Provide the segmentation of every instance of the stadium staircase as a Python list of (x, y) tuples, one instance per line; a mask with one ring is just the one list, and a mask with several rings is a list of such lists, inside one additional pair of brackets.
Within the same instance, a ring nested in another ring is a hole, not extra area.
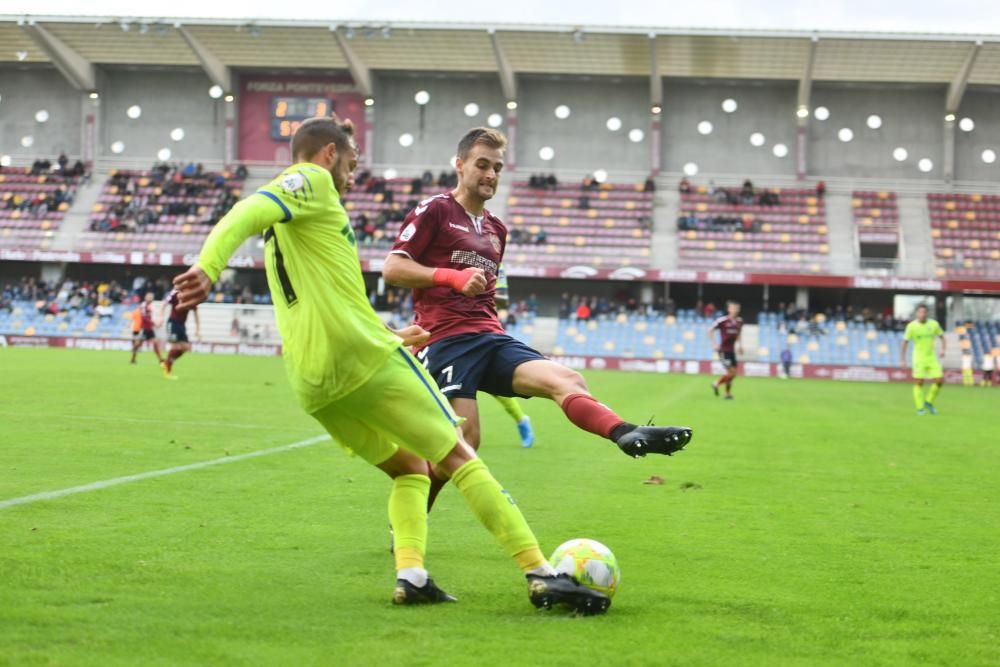
[(899, 215), (901, 239), (900, 258), (900, 274), (906, 276), (933, 277), (933, 257), (930, 221), (927, 205), (926, 195), (914, 193), (897, 196), (897, 204)]
[(828, 241), (830, 252), (830, 270), (832, 274), (850, 275), (857, 271), (857, 262), (858, 250), (853, 233), (852, 216), (852, 198), (850, 194), (845, 192), (828, 192), (825, 196), (828, 233)]
[(675, 187), (664, 188), (662, 183), (658, 183), (658, 188), (653, 200), (654, 211), (653, 216), (654, 222), (651, 240), (651, 264), (653, 268), (664, 270), (672, 270), (677, 268), (678, 262), (678, 246), (676, 221), (678, 217), (680, 208), (680, 194)]
[(81, 233), (89, 229), (90, 219), (90, 213), (100, 197), (103, 186), (103, 180), (92, 178), (89, 182), (78, 188), (73, 204), (68, 211), (52, 243), (51, 249), (64, 251), (72, 249)]

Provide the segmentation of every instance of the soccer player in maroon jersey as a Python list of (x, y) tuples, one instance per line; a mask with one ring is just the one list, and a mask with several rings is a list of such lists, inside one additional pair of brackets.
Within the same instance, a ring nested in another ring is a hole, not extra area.
[[(488, 128), (474, 128), (458, 144), (456, 168), (460, 180), (454, 191), (426, 199), (405, 218), (400, 235), (383, 267), (383, 276), (389, 284), (412, 288), (416, 323), (431, 333), (430, 342), (417, 353), (459, 416), (464, 417), (463, 434), (474, 448), (480, 444), (480, 428), (476, 396), (478, 390), (499, 396), (544, 397), (556, 401), (571, 422), (580, 428), (615, 442), (624, 453), (637, 458), (650, 453), (671, 454), (683, 448), (692, 437), (690, 427), (640, 426), (626, 421), (591, 395), (581, 374), (554, 362), (507, 334), (498, 319), (494, 298), (496, 278), (507, 239), (506, 226), (484, 206), (495, 195), (503, 167), (506, 139), (502, 133)], [(445, 481), (436, 480), (432, 494), (439, 488)]]
[[(714, 392), (718, 397), (720, 385), (725, 385), (725, 399), (733, 400), (731, 390), (733, 381), (736, 376), (738, 367), (737, 346), (739, 347), (739, 355), (743, 354), (742, 344), (740, 340), (743, 321), (739, 315), (740, 311), (740, 304), (734, 301), (727, 301), (727, 314), (716, 319), (708, 331), (708, 335), (715, 351), (727, 372), (711, 384)], [(715, 331), (719, 331), (719, 341), (716, 337)]]
[(190, 313), (194, 313), (196, 338), (200, 338), (200, 320), (197, 308), (185, 309), (179, 307), (179, 294), (175, 288), (169, 293), (162, 306), (160, 316), (162, 323), (168, 307), (172, 308), (167, 322), (168, 330), (168, 340), (170, 345), (167, 358), (162, 364), (165, 377), (169, 379), (177, 379), (172, 374), (173, 364), (185, 353), (191, 351), (191, 344), (187, 335), (186, 324), (187, 318)]
[(144, 342), (152, 342), (153, 348), (159, 362), (162, 364), (164, 360), (161, 353), (159, 342), (156, 337), (155, 328), (155, 324), (153, 316), (153, 306), (154, 294), (151, 292), (147, 292), (143, 300), (139, 305), (137, 311), (139, 315), (140, 324), (139, 328), (133, 330), (133, 343), (131, 361), (130, 363), (135, 364), (138, 351)]

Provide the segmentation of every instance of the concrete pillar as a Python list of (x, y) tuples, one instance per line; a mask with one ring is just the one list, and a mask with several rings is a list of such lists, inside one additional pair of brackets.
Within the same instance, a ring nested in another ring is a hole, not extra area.
[(645, 304), (649, 304), (653, 303), (655, 299), (654, 294), (654, 287), (652, 283), (642, 283), (640, 287), (639, 303)]
[(954, 179), (955, 148), (956, 126), (956, 119), (955, 114), (947, 114), (943, 124), (943, 143), (942, 170), (943, 178), (946, 183), (951, 183)]
[(365, 129), (362, 162), (366, 168), (371, 169), (374, 162), (375, 148), (375, 133), (376, 117), (374, 104), (368, 105), (367, 102), (364, 111)]
[(40, 270), (40, 279), (48, 283), (57, 285), (61, 283), (63, 279), (65, 264), (61, 263), (42, 263)]
[(803, 310), (809, 310), (809, 288), (800, 286), (796, 291), (796, 308)]
[(92, 99), (90, 91), (82, 92), (82, 101), (81, 108), (82, 112), (80, 157), (89, 171), (93, 168), (93, 163), (102, 152), (101, 147), (100, 106), (100, 98)]
[(653, 177), (658, 176), (662, 169), (662, 113), (651, 113), (649, 130), (651, 155), (650, 156), (650, 172)]
[(798, 181), (805, 180), (808, 172), (808, 134), (809, 116), (797, 117), (796, 149), (795, 157), (796, 163), (796, 173)]
[(223, 103), (224, 113), (224, 153), (222, 157), (223, 161), (225, 167), (229, 167), (235, 163), (237, 153), (236, 148), (237, 139), (236, 135), (237, 131), (237, 101)]
[(508, 106), (506, 121), (506, 131), (508, 142), (505, 170), (512, 172), (516, 171), (517, 157), (517, 114), (516, 105), (513, 109)]

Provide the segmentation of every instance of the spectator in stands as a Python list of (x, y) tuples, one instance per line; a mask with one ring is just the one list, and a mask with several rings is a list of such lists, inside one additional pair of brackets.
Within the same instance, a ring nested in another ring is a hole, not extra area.
[(591, 175), (586, 175), (583, 179), (581, 186), (584, 191), (595, 191), (599, 189), (600, 185), (595, 178)]
[(560, 319), (568, 319), (572, 310), (570, 296), (569, 294), (564, 292), (560, 297), (558, 315)]
[(587, 303), (582, 299), (575, 312), (577, 320), (582, 321), (588, 321), (591, 316), (591, 309)]
[(645, 180), (643, 188), (643, 192), (647, 193), (651, 193), (655, 192), (656, 187), (655, 182), (652, 176), (650, 175)]
[(61, 176), (67, 176), (67, 167), (69, 160), (64, 152), (59, 155), (57, 162), (59, 171)]
[(554, 174), (549, 174), (545, 179), (545, 183), (546, 189), (552, 190), (556, 190), (558, 187), (558, 180)]
[(818, 198), (823, 198), (825, 194), (826, 190), (826, 186), (824, 181), (821, 180), (817, 182), (816, 189), (816, 194)]
[(713, 302), (708, 302), (704, 307), (703, 311), (703, 315), (707, 318), (712, 318), (717, 310)]
[[(685, 195), (690, 194), (691, 190), (691, 186), (689, 181), (687, 177), (683, 177), (679, 184), (679, 192)], [(647, 179), (647, 185), (651, 180), (652, 179)]]
[(411, 189), (411, 194), (418, 195), (422, 194), (424, 184), (422, 178), (413, 178), (410, 183)]
[(578, 208), (582, 210), (589, 210), (591, 207), (590, 202), (590, 198), (585, 194), (579, 198), (578, 203)]
[(421, 178), (423, 186), (429, 187), (434, 185), (434, 178), (433, 173), (429, 170), (425, 170), (423, 173)]
[(235, 172), (235, 176), (237, 180), (245, 180), (248, 176), (248, 171), (245, 165), (241, 164), (237, 166)]
[(547, 243), (547, 234), (545, 230), (540, 228), (538, 232), (534, 236), (534, 243), (537, 245), (541, 245)]
[(102, 299), (99, 303), (95, 311), (95, 312), (99, 319), (112, 319), (114, 312), (110, 304), (110, 301), (106, 299)]
[(652, 230), (653, 226), (653, 217), (646, 215), (638, 217), (637, 222), (638, 226), (643, 230)]
[(755, 194), (754, 187), (751, 180), (748, 178), (743, 183), (740, 195), (740, 202), (745, 205), (750, 205), (754, 203)]

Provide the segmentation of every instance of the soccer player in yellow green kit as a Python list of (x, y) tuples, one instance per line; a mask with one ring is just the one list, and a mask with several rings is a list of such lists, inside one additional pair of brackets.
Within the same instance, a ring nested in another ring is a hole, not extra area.
[(215, 227), (206, 240), (196, 264), (174, 280), (180, 307), (188, 310), (204, 300), (233, 253), (247, 238), (264, 233), (267, 278), (283, 343), (283, 353), (288, 379), (301, 405), (341, 444), (392, 478), (388, 516), (396, 538), (395, 559), (397, 578), (392, 600), (396, 604), (452, 602), (456, 599), (437, 587), (424, 568), (430, 465), (453, 480), (474, 515), (513, 557), (528, 579), (530, 601), (538, 608), (562, 603), (583, 614), (602, 613), (610, 604), (608, 597), (586, 588), (567, 575), (557, 575), (545, 559), (532, 532), (510, 495), (504, 490), (456, 429), (457, 418), (429, 375), (403, 346), (426, 343), (428, 333), (415, 326), (394, 333), (385, 327), (368, 303), (352, 228), (339, 196), (350, 189), (358, 157), (351, 123), (333, 118), (313, 118), (303, 123), (292, 138), (293, 165), (257, 193), (238, 203)]
[[(943, 329), (936, 320), (928, 318), (928, 307), (922, 303), (916, 310), (916, 319), (910, 322), (905, 329), (903, 342), (901, 348), (901, 365), (906, 365), (909, 341), (913, 341), (912, 376), (914, 380), (913, 397), (918, 416), (928, 413), (937, 415), (934, 403), (943, 383), (943, 370), (940, 360), (945, 355), (946, 345)], [(926, 379), (934, 382), (924, 398), (923, 384)], [(935, 354), (935, 341), (939, 337), (941, 341), (940, 358)]]

